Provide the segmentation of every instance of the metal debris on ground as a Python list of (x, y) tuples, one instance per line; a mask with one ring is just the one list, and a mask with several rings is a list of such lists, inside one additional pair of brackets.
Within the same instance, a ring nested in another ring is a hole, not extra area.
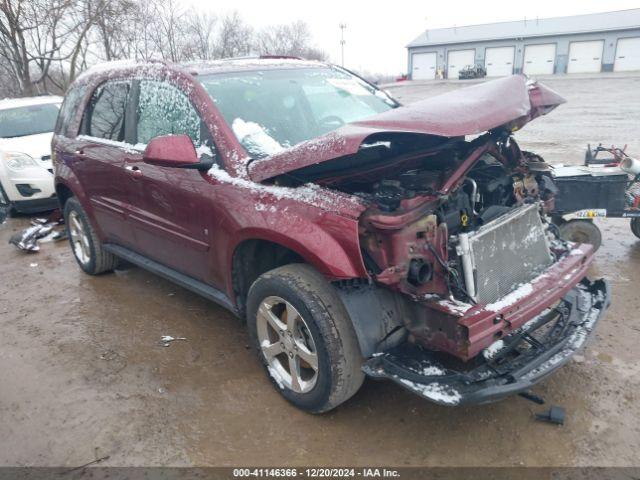
[(163, 335), (165, 336), (162, 336), (160, 341), (159, 344), (164, 347), (166, 347), (170, 346), (170, 343), (174, 341), (182, 340), (186, 340), (186, 338), (184, 337), (174, 337), (167, 335)]
[(28, 252), (38, 252), (40, 249), (39, 240), (44, 241), (58, 241), (66, 238), (66, 229), (56, 228), (63, 225), (63, 219), (59, 210), (55, 210), (46, 218), (36, 218), (31, 221), (31, 226), (11, 236), (9, 243), (13, 244), (19, 249)]

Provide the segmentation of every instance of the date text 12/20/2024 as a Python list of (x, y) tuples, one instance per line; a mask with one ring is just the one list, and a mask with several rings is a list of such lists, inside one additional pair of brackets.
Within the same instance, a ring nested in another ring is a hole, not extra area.
[(394, 469), (365, 467), (363, 468), (241, 468), (233, 470), (233, 478), (294, 478), (296, 477), (303, 478), (400, 478), (400, 473)]

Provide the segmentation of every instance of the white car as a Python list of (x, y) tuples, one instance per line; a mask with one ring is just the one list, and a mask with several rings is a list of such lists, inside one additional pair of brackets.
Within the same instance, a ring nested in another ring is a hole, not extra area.
[(58, 207), (54, 187), (51, 157), (51, 141), (62, 98), (57, 96), (43, 96), (39, 97), (0, 100), (0, 205), (9, 206), (14, 212), (30, 213), (51, 210)]

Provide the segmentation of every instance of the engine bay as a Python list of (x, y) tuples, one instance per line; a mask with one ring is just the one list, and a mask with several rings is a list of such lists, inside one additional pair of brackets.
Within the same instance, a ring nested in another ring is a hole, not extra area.
[(544, 240), (546, 247), (557, 237), (544, 218), (544, 213), (552, 208), (555, 189), (548, 165), (538, 155), (521, 151), (513, 138), (507, 135), (486, 134), (470, 142), (458, 142), (454, 146), (408, 162), (407, 168), (397, 169), (395, 173), (386, 172), (374, 181), (343, 183), (337, 187), (365, 199), (370, 206), (361, 218), (360, 235), (363, 258), (367, 269), (376, 281), (407, 294), (418, 300), (423, 300), (434, 294), (457, 301), (476, 303), (476, 298), (469, 290), (475, 281), (472, 274), (465, 270), (461, 250), (461, 239), (527, 205), (538, 205), (541, 228), (550, 236)]

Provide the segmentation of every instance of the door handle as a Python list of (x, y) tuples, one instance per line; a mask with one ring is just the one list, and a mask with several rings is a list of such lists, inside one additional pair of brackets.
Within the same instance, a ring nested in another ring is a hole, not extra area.
[(143, 173), (138, 166), (125, 166), (126, 170), (135, 178), (139, 178), (143, 176)]
[(79, 160), (84, 161), (87, 157), (83, 150), (82, 149), (78, 149), (74, 151), (74, 153), (75, 157)]

